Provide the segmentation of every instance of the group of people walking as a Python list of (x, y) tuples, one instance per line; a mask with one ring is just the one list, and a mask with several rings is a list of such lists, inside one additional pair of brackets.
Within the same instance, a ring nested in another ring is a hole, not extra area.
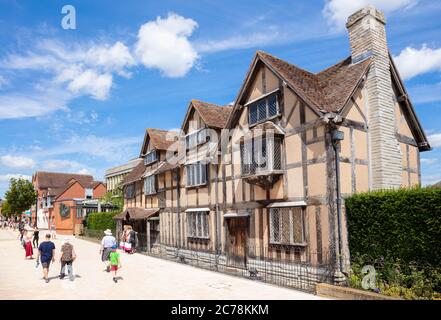
[[(36, 264), (36, 268), (42, 266), (44, 282), (50, 283), (49, 272), (51, 265), (55, 263), (56, 259), (56, 245), (55, 247), (53, 232), (46, 233), (43, 241), (39, 244), (40, 236), (40, 231), (36, 225), (34, 228), (29, 228), (24, 220), (20, 220), (17, 226), (20, 242), (25, 251), (25, 260), (34, 260), (34, 249), (37, 249)], [(118, 271), (122, 266), (116, 237), (112, 235), (112, 231), (108, 229), (104, 231), (104, 236), (101, 241), (100, 255), (102, 262), (104, 262), (106, 271), (113, 274), (112, 280), (116, 283), (118, 282)], [(69, 238), (64, 238), (60, 249), (59, 258), (61, 266), (59, 278), (63, 280), (66, 276), (66, 267), (69, 280), (74, 281), (73, 263), (77, 259), (77, 255), (73, 245)], [(137, 245), (137, 235), (130, 225), (125, 226), (120, 239), (120, 249), (129, 254), (134, 253)]]

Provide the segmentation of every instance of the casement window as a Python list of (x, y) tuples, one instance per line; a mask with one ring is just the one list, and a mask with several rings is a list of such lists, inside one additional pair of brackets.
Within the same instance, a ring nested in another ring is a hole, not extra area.
[(158, 160), (158, 154), (156, 150), (153, 150), (151, 151), (145, 155), (144, 161), (144, 165), (148, 165)]
[(205, 128), (198, 130), (189, 134), (185, 137), (186, 139), (186, 149), (189, 150), (194, 148), (199, 145), (203, 144), (208, 141), (206, 140), (208, 139), (207, 135), (207, 131)]
[(281, 151), (281, 146), (282, 140), (278, 137), (274, 137), (268, 138), (264, 137), (262, 138), (257, 138), (242, 142), (240, 147), (241, 153), (241, 172), (243, 176), (258, 174), (269, 173), (275, 171), (282, 170)]
[(285, 207), (281, 208), (270, 208), (270, 244), (295, 245), (304, 244), (304, 232), (303, 209), (300, 207)]
[(207, 165), (200, 162), (195, 162), (197, 163), (190, 164), (186, 166), (186, 170), (187, 182), (186, 186), (188, 187), (193, 186), (203, 185), (207, 183)]
[(151, 176), (147, 176), (144, 180), (144, 194), (147, 195), (151, 195), (156, 193), (155, 180), (155, 175), (149, 175)]
[(277, 91), (271, 94), (251, 103), (247, 106), (249, 111), (249, 124), (251, 125), (262, 122), (268, 119), (279, 115), (279, 108)]
[(125, 187), (125, 198), (127, 199), (131, 199), (135, 197), (135, 186), (134, 184), (130, 184)]
[(187, 218), (187, 236), (191, 238), (209, 239), (209, 211), (205, 211), (201, 212), (186, 212)]

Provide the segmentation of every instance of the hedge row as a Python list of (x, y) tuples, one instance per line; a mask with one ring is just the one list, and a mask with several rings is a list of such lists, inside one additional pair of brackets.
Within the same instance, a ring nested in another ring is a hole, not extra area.
[(350, 251), (352, 256), (366, 256), (378, 258), (383, 257), (388, 260), (399, 261), (437, 268), (441, 267), (441, 188), (419, 188), (367, 192), (353, 195), (345, 200), (349, 238)]
[(108, 229), (115, 230), (116, 226), (116, 222), (113, 218), (113, 217), (120, 212), (115, 211), (117, 212), (94, 212), (89, 214), (87, 220), (87, 227), (88, 229), (97, 230), (104, 230)]

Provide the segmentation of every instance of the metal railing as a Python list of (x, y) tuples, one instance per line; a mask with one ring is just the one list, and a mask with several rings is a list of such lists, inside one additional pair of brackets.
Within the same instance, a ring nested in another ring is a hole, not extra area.
[(326, 282), (331, 283), (333, 279), (334, 267), (329, 252), (312, 251), (302, 247), (277, 245), (259, 246), (248, 245), (241, 247), (226, 248), (221, 251), (197, 249), (190, 246), (178, 248), (170, 245), (160, 244), (158, 238), (150, 238), (150, 246), (147, 245), (147, 234), (137, 233), (136, 252), (145, 254), (155, 257), (209, 270), (228, 274), (300, 290), (312, 292), (317, 282)]

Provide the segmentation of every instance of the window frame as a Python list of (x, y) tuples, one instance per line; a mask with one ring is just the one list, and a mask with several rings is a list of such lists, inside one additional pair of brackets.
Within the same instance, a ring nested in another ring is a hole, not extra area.
[[(259, 124), (278, 117), (281, 115), (280, 108), (280, 103), (279, 101), (280, 97), (279, 93), (280, 89), (277, 89), (259, 98), (249, 102), (245, 105), (248, 109), (248, 118), (249, 128)], [(269, 102), (272, 97), (275, 97), (276, 101), (276, 114), (270, 116), (270, 106)], [(261, 101), (265, 101), (265, 117), (260, 120), (259, 104), (263, 102)], [(253, 107), (256, 107), (255, 117), (257, 118), (255, 122), (250, 121), (252, 120), (251, 116), (253, 112)]]
[[(127, 199), (131, 199), (135, 198), (135, 184), (133, 183), (126, 185), (124, 189), (124, 198)], [(129, 191), (130, 189), (130, 193)]]
[[(269, 209), (269, 244), (277, 246), (301, 246), (303, 247), (307, 245), (305, 234), (305, 207), (274, 207)], [(298, 222), (301, 227), (301, 241), (299, 242), (294, 240), (295, 227), (294, 222), (295, 224), (295, 210), (300, 210), (299, 217), (300, 215), (302, 221)], [(281, 218), (280, 214), (280, 210), (289, 210), (289, 220), (290, 220), (288, 224), (284, 224)], [(285, 242), (282, 238), (283, 228), (289, 225), (289, 230), (290, 238), (289, 242)], [(278, 215), (277, 219), (275, 219), (273, 217), (275, 210), (278, 210)], [(274, 229), (275, 220), (278, 222), (278, 228)], [(276, 238), (275, 233), (277, 230), (279, 242)]]
[[(276, 136), (274, 137), (273, 142), (265, 136), (258, 137), (254, 137), (250, 139), (241, 141), (240, 144), (241, 174), (243, 177), (274, 172), (283, 172), (283, 166), (282, 155), (283, 141), (282, 137)], [(265, 165), (257, 161), (256, 157), (262, 157), (265, 153)], [(277, 156), (280, 163), (280, 168), (276, 168), (276, 162)], [(251, 163), (244, 164), (245, 158)], [(265, 141), (265, 143), (258, 143), (257, 140)], [(276, 145), (278, 148), (278, 153), (276, 153)], [(246, 172), (244, 172), (244, 168), (248, 168)], [(255, 146), (262, 146), (260, 149)]]
[[(208, 140), (207, 129), (208, 128), (205, 127), (198, 129), (191, 132), (186, 135), (185, 136), (185, 147), (186, 151), (191, 150), (207, 142)], [(196, 136), (196, 142), (191, 147), (189, 144), (190, 137), (194, 137), (192, 136)]]
[[(145, 154), (144, 159), (144, 165), (149, 165), (157, 161), (158, 161), (158, 154), (156, 149), (154, 149)], [(148, 160), (148, 157), (153, 154), (154, 154), (154, 158), (150, 160)]]
[[(144, 179), (144, 195), (152, 195), (157, 194), (156, 181), (156, 175), (149, 175), (151, 176), (146, 176)], [(149, 180), (153, 180), (153, 182), (150, 181), (149, 183), (152, 188), (152, 190), (149, 190), (148, 194), (147, 191), (147, 181)]]
[[(189, 188), (201, 186), (205, 186), (208, 182), (208, 164), (203, 163), (200, 161), (198, 161), (193, 163), (185, 165), (186, 175), (186, 187)], [(195, 169), (198, 168), (197, 170)], [(205, 176), (204, 174), (205, 171)]]
[[(186, 212), (187, 226), (186, 234), (188, 238), (192, 239), (205, 240), (210, 240), (210, 211), (189, 211), (191, 212)], [(200, 230), (200, 234), (198, 234), (198, 230)], [(199, 228), (197, 227), (202, 226)]]

